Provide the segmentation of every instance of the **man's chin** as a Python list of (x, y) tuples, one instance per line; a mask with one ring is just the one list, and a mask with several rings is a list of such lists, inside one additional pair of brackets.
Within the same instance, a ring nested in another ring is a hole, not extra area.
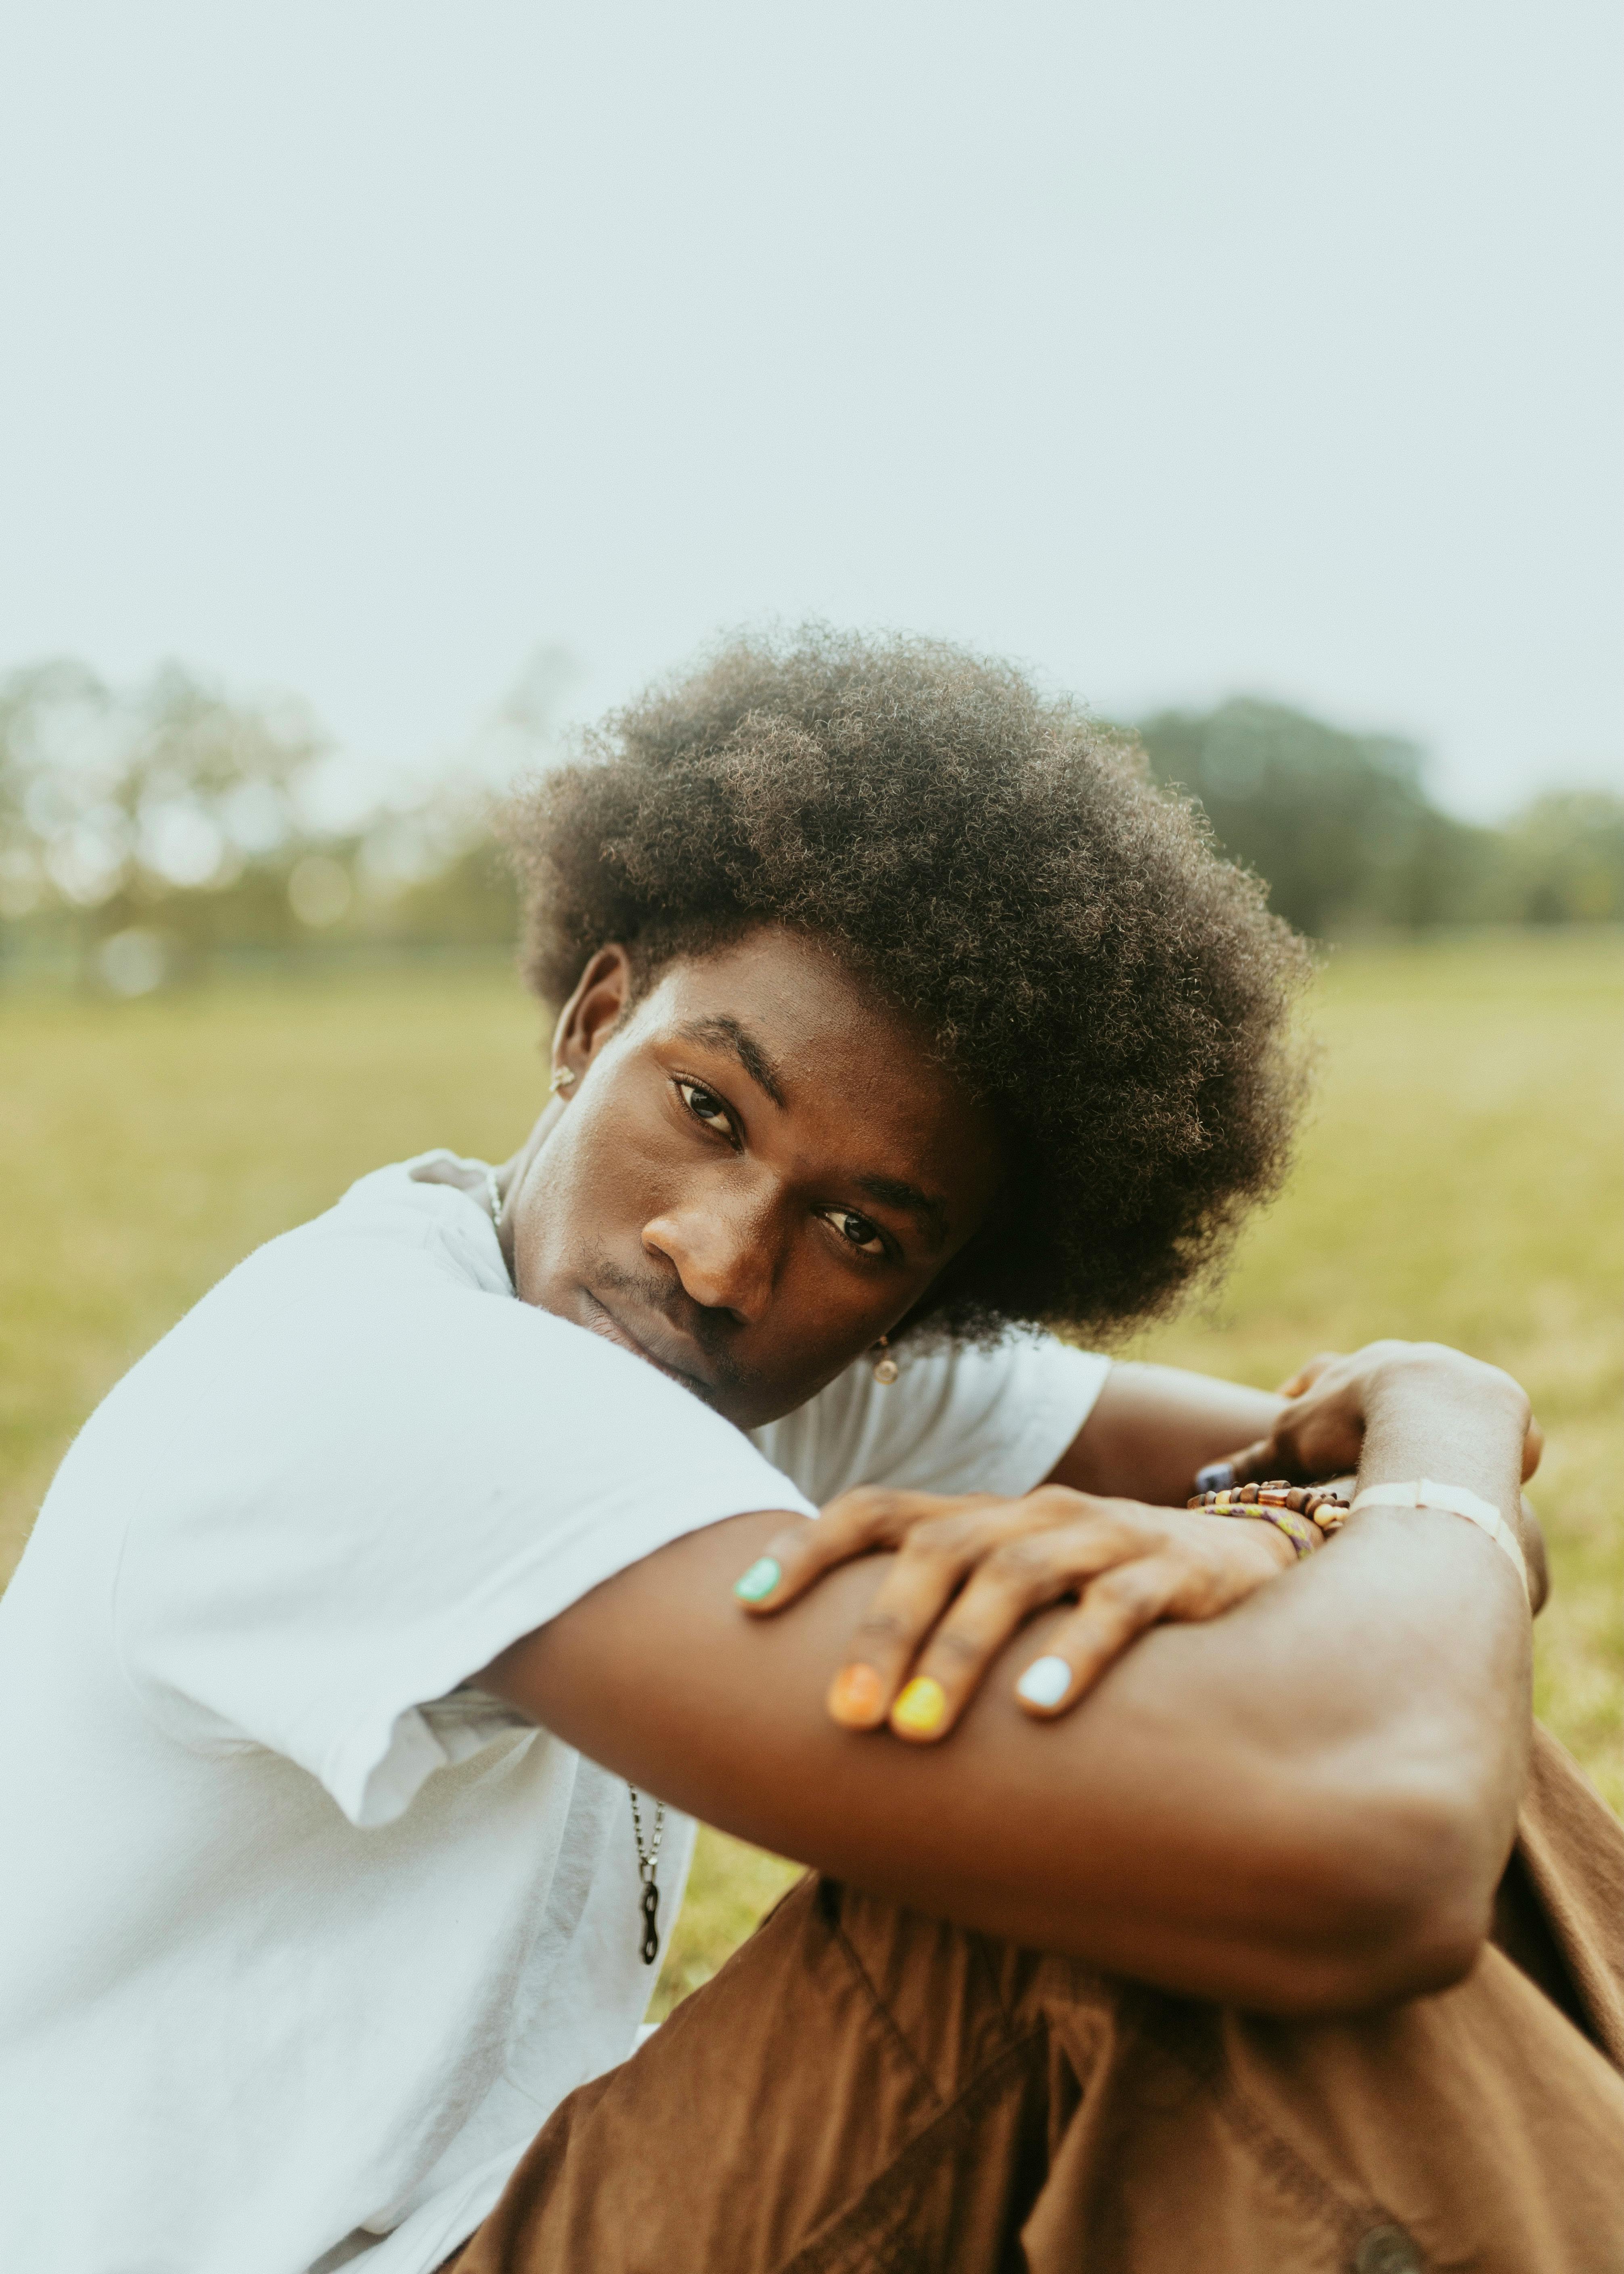
[(573, 1276), (538, 1286), (520, 1283), (521, 1299), (592, 1333), (624, 1350), (670, 1380), (743, 1431), (763, 1427), (797, 1410), (823, 1384), (820, 1378), (801, 1390), (711, 1370), (704, 1375), (646, 1344), (615, 1307), (620, 1291), (607, 1285), (602, 1297), (580, 1276)]

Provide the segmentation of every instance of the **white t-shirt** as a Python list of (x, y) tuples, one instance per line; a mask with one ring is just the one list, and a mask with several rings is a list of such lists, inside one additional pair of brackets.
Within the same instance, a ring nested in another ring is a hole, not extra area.
[[(69, 2274), (293, 2274), (364, 2262), (366, 2274), (425, 2274), (472, 2230), (560, 2098), (628, 2053), (654, 1978), (639, 1960), (639, 1884), (626, 1786), (497, 1700), (459, 1686), (507, 1645), (675, 1537), (745, 1510), (812, 1506), (860, 1480), (1019, 1493), (1052, 1467), (1097, 1396), (1106, 1363), (1042, 1340), (908, 1357), (888, 1389), (859, 1367), (799, 1412), (747, 1438), (653, 1368), (587, 1331), (515, 1300), (489, 1216), (462, 1192), (395, 1167), (365, 1178), (327, 1215), (262, 1248), (219, 1284), (109, 1395), (64, 1460), (0, 1615), (0, 2265)], [(663, 1931), (673, 1923), (694, 1827), (673, 1817), (661, 1864)]]

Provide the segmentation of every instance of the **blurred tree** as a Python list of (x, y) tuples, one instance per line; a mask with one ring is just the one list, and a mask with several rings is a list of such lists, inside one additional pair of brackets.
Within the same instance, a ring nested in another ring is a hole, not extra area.
[(1508, 825), (1501, 840), (1497, 898), (1504, 913), (1519, 921), (1538, 923), (1624, 919), (1624, 797), (1600, 791), (1556, 791), (1542, 795)]
[(509, 942), (516, 926), (513, 888), (489, 853), (489, 786), (435, 776), (381, 802), (335, 795), (335, 754), (307, 710), (293, 701), (234, 702), (177, 666), (166, 666), (134, 690), (115, 690), (81, 663), (57, 659), (16, 672), (0, 683), (0, 925), (14, 945), (64, 945), (82, 971), (123, 991), (139, 992), (222, 948), (286, 948), (317, 936), (360, 943), (424, 938)]
[[(489, 830), (492, 799), (517, 774), (547, 765), (558, 748), (557, 719), (575, 667), (563, 650), (543, 646), (460, 749), (415, 780), (397, 772), (364, 790), (306, 709), (295, 701), (236, 701), (173, 665), (135, 689), (117, 691), (75, 660), (43, 662), (0, 680), (0, 951), (53, 952), (103, 985), (138, 994), (223, 949), (288, 950), (320, 939), (347, 947), (508, 945), (516, 933), (516, 894)], [(1224, 851), (1268, 880), (1274, 907), (1311, 935), (1458, 922), (1559, 922), (1624, 917), (1624, 800), (1598, 792), (1552, 792), (1501, 831), (1475, 828), (1439, 811), (1425, 796), (1420, 750), (1397, 737), (1351, 734), (1281, 704), (1240, 697), (1205, 713), (1162, 712), (1138, 727), (1154, 776), (1199, 799)]]
[(1188, 791), (1200, 802), (1225, 853), (1268, 880), (1271, 905), (1297, 928), (1318, 937), (1371, 925), (1423, 926), (1477, 914), (1499, 851), (1496, 833), (1460, 822), (1433, 808), (1424, 792), (1420, 749), (1398, 737), (1349, 734), (1288, 707), (1253, 698), (1236, 698), (1205, 714), (1164, 712), (1142, 721), (1137, 729), (1157, 779)]
[(135, 691), (118, 694), (81, 663), (59, 659), (17, 672), (0, 684), (0, 916), (64, 916), (84, 946), (162, 916), (162, 929), (179, 951), (205, 946), (228, 932), (286, 937), (294, 928), (284, 886), (288, 870), (311, 833), (300, 798), (328, 746), (301, 705), (233, 704), (177, 666), (165, 666)]

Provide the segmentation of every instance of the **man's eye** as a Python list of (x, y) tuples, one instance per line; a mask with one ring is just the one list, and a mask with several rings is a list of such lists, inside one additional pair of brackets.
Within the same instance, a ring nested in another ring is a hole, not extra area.
[(885, 1252), (883, 1239), (870, 1221), (856, 1212), (841, 1209), (826, 1210), (826, 1218), (849, 1244), (865, 1253), (880, 1255)]
[(714, 1129), (731, 1139), (735, 1133), (731, 1116), (722, 1101), (706, 1088), (692, 1081), (679, 1081), (676, 1086), (688, 1111), (709, 1128)]

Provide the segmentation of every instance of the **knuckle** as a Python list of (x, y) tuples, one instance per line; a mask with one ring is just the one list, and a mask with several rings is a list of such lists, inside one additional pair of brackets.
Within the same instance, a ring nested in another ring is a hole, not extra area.
[(940, 1631), (932, 1646), (932, 1658), (939, 1656), (953, 1661), (959, 1668), (978, 1664), (982, 1655), (982, 1645), (977, 1638), (958, 1628), (947, 1627)]
[(1019, 1587), (1048, 1574), (1052, 1565), (1048, 1546), (1041, 1539), (1027, 1534), (1001, 1543), (988, 1557), (985, 1567), (989, 1576), (1001, 1582)]
[(932, 1562), (959, 1560), (968, 1541), (971, 1527), (969, 1520), (961, 1515), (921, 1520), (912, 1527), (902, 1544), (902, 1555), (916, 1560)]
[(1106, 1606), (1114, 1611), (1130, 1613), (1139, 1610), (1161, 1593), (1160, 1577), (1145, 1562), (1138, 1561), (1115, 1567), (1095, 1582), (1089, 1593), (1101, 1599)]
[(866, 1520), (865, 1495), (863, 1488), (855, 1488), (840, 1494), (824, 1504), (820, 1512), (817, 1526), (825, 1538), (835, 1532), (847, 1536), (861, 1532)]
[(863, 1640), (882, 1645), (891, 1645), (910, 1639), (912, 1630), (907, 1622), (898, 1613), (882, 1607), (871, 1609), (859, 1621), (854, 1631), (856, 1637)]

